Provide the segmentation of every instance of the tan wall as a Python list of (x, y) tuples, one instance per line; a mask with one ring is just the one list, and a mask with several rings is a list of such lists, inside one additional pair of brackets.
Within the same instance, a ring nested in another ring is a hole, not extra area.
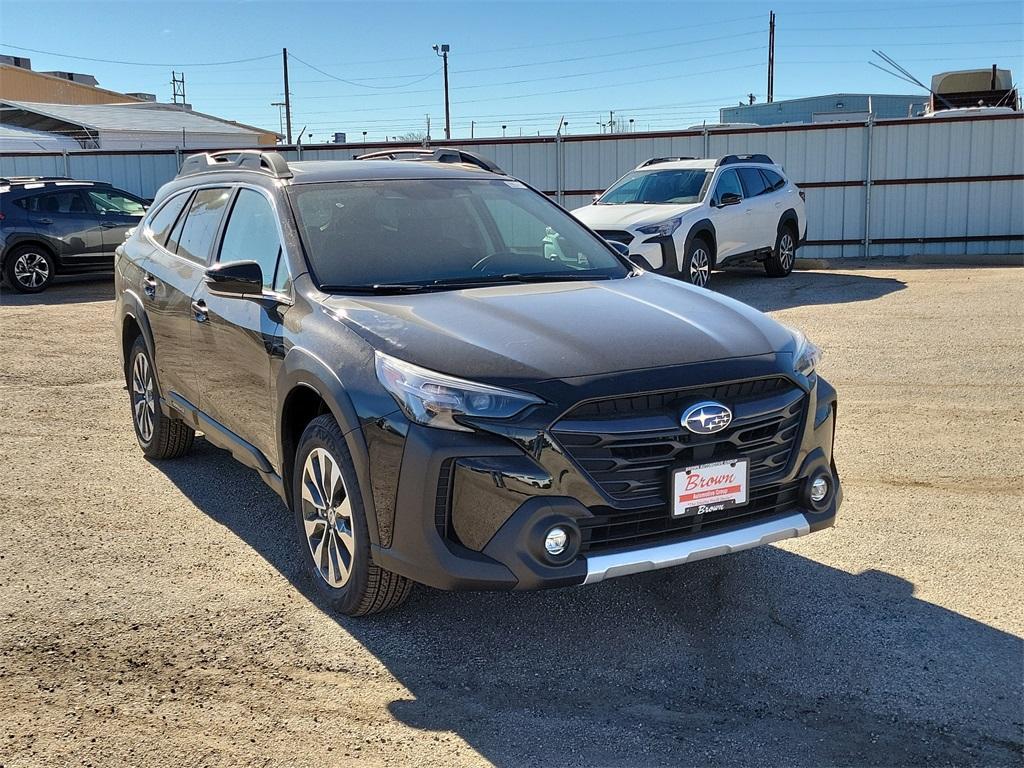
[(135, 102), (139, 100), (124, 94), (78, 83), (8, 65), (0, 65), (0, 98), (19, 101), (59, 104), (97, 104)]

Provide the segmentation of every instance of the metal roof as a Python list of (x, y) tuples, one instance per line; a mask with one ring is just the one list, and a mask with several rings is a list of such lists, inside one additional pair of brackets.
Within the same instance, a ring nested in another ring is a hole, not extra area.
[(73, 150), (80, 149), (80, 144), (73, 139), (57, 134), (9, 125), (0, 124), (0, 150), (12, 152), (25, 151), (59, 151), (64, 149)]
[(191, 133), (246, 135), (269, 132), (251, 127), (234, 124), (193, 112), (166, 106), (146, 103), (70, 105), (1, 100), (0, 105), (6, 107), (0, 115), (3, 122), (26, 126), (25, 112), (46, 119), (62, 121), (98, 131), (179, 132), (183, 129)]

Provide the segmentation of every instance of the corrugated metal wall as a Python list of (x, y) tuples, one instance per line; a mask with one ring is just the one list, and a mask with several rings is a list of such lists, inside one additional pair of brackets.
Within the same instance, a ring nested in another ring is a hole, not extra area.
[[(861, 256), (865, 253), (865, 219), (870, 218), (869, 255), (1024, 252), (1024, 115), (959, 119), (921, 119), (821, 125), (767, 127), (758, 129), (602, 136), (489, 139), (450, 143), (493, 159), (503, 169), (562, 201), (570, 209), (588, 203), (593, 195), (650, 156), (716, 156), (759, 152), (770, 154), (807, 193), (808, 243), (800, 255), (813, 258)], [(59, 155), (36, 153), (0, 155), (0, 175), (60, 175), (101, 180), (148, 197), (175, 174), (179, 157), (173, 152), (120, 153), (85, 151)], [(302, 160), (340, 159), (397, 145), (321, 145), (301, 150)], [(289, 161), (299, 160), (298, 150), (281, 150)], [(866, 203), (870, 177), (870, 207)]]

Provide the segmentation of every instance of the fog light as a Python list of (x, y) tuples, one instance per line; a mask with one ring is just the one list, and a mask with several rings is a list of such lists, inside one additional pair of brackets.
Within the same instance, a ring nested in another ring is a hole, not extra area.
[(809, 494), (811, 501), (817, 504), (823, 501), (827, 496), (829, 491), (829, 487), (827, 479), (823, 477), (817, 477), (812, 483)]
[(558, 527), (554, 527), (548, 531), (544, 543), (545, 549), (549, 555), (556, 556), (560, 555), (566, 550), (568, 543), (568, 535), (565, 529)]

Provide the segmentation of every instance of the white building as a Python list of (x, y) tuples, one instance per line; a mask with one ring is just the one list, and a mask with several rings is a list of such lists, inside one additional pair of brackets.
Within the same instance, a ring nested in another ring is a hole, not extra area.
[[(149, 102), (138, 102), (114, 104), (53, 104), (7, 100), (0, 100), (0, 125), (10, 132), (25, 131), (47, 135), (60, 142), (73, 141), (75, 149), (127, 150), (233, 148), (276, 144), (279, 137), (275, 132), (225, 120), (174, 105)], [(35, 151), (28, 145), (20, 151)]]

